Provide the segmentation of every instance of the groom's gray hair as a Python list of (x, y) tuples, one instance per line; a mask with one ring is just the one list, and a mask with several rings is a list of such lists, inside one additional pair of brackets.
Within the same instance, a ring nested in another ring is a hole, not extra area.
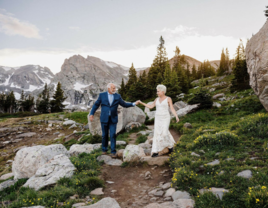
[(112, 84), (115, 85), (112, 83), (108, 83), (107, 88), (107, 89), (111, 87)]
[(164, 92), (165, 94), (166, 92), (166, 86), (161, 84), (159, 85), (157, 85), (156, 89)]

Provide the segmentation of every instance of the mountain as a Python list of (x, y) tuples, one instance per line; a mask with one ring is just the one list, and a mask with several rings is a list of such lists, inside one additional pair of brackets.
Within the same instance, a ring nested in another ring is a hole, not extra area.
[(24, 90), (26, 95), (33, 91), (37, 89), (43, 89), (45, 82), (49, 84), (54, 77), (54, 75), (50, 70), (50, 69), (46, 67), (42, 67), (38, 65), (27, 65), (23, 66), (17, 67), (12, 67), (0, 66), (0, 92), (9, 92), (13, 90), (15, 95), (16, 99), (20, 98), (21, 91)]
[[(191, 57), (186, 55), (184, 55), (186, 61), (189, 63), (190, 67), (190, 71), (192, 71), (192, 68), (195, 63), (196, 69), (197, 69), (199, 65), (201, 65), (202, 62)], [(216, 71), (217, 70), (219, 66), (220, 60), (216, 60), (212, 61), (208, 61), (211, 63), (212, 67), (214, 67)], [(149, 67), (144, 70), (139, 70), (137, 73), (138, 77), (142, 72), (143, 74), (143, 71), (147, 71), (145, 72), (148, 73), (150, 68), (151, 67)], [(173, 66), (175, 57), (174, 59), (174, 57), (170, 59), (169, 58), (169, 62), (171, 69)], [(186, 69), (186, 64), (185, 67)]]

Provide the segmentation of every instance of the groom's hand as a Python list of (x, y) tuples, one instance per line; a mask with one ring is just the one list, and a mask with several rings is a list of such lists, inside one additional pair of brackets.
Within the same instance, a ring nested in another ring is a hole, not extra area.
[(90, 115), (89, 118), (91, 122), (93, 121), (94, 117), (94, 115)]
[(139, 100), (135, 102), (135, 105), (138, 105), (140, 102), (140, 100)]

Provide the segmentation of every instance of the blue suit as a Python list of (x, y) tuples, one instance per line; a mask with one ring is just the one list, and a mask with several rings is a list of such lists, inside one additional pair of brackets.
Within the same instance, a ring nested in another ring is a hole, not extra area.
[(96, 111), (99, 107), (101, 104), (101, 114), (100, 119), (102, 130), (102, 150), (103, 152), (107, 152), (108, 148), (108, 130), (110, 130), (111, 149), (111, 153), (114, 154), (116, 153), (116, 126), (118, 122), (118, 114), (117, 109), (119, 104), (123, 107), (127, 107), (126, 108), (135, 106), (135, 104), (133, 103), (128, 103), (123, 100), (120, 95), (121, 94), (114, 93), (113, 96), (112, 103), (110, 103), (108, 96), (108, 92), (104, 92), (99, 94), (99, 96), (97, 100), (94, 104), (91, 110), (90, 115), (94, 115)]

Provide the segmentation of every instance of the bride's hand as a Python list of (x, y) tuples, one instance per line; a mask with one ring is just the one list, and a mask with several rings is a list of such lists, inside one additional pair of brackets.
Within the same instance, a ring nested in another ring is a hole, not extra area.
[(177, 116), (176, 118), (176, 123), (180, 122), (179, 121), (179, 118)]

